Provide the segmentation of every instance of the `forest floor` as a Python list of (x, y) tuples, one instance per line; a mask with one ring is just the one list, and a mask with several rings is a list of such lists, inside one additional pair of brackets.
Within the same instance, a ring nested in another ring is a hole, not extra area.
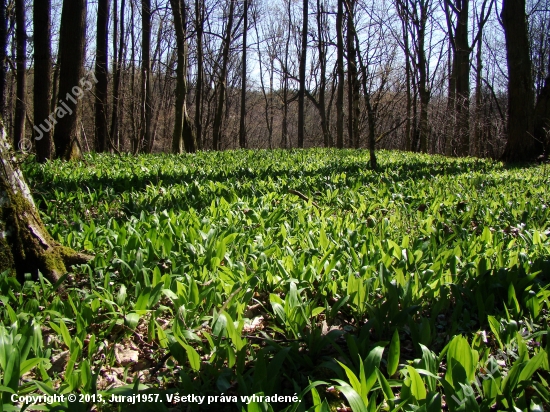
[(3, 410), (16, 410), (13, 395), (65, 395), (64, 399), (47, 399), (40, 410), (110, 410), (351, 411), (442, 411), (547, 410), (550, 406), (549, 380), (550, 172), (545, 165), (510, 169), (497, 162), (470, 158), (458, 159), (398, 152), (378, 152), (379, 170), (369, 170), (368, 151), (315, 149), (307, 150), (205, 152), (192, 155), (86, 156), (86, 163), (23, 163), (24, 171), (49, 232), (60, 243), (96, 257), (63, 278), (63, 289), (42, 279), (19, 282), (6, 274), (0, 276), (0, 372)]

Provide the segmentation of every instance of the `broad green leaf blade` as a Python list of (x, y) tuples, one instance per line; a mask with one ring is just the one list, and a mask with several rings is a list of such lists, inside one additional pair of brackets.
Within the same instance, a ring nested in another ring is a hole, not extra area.
[(367, 406), (365, 402), (361, 397), (353, 388), (343, 381), (335, 380), (337, 382), (341, 383), (341, 385), (336, 387), (346, 398), (353, 412), (367, 412)]
[(399, 364), (400, 352), (400, 340), (397, 328), (394, 332), (389, 348), (387, 370), (389, 377), (393, 376), (396, 372)]
[(196, 372), (200, 370), (200, 357), (196, 350), (191, 346), (189, 345), (184, 345), (185, 350), (186, 350), (189, 362), (192, 369)]
[(410, 388), (412, 396), (417, 400), (422, 400), (426, 399), (427, 392), (422, 379), (420, 375), (413, 366), (407, 365), (407, 369), (409, 373), (409, 377), (411, 381), (411, 386)]

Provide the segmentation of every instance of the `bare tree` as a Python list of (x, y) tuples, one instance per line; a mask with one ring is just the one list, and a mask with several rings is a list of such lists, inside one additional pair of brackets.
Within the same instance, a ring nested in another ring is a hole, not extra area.
[(234, 18), (235, 0), (228, 0), (229, 4), (225, 32), (222, 43), (221, 58), (222, 61), (217, 84), (218, 99), (216, 107), (216, 110), (213, 127), (213, 148), (216, 150), (220, 150), (222, 141), (222, 122), (224, 105), (226, 104), (227, 82), (227, 75), (230, 53), (230, 46), (232, 38)]
[(152, 114), (151, 68), (150, 46), (151, 40), (151, 0), (142, 0), (142, 63), (141, 72), (142, 76), (141, 81), (142, 100), (141, 105), (141, 148), (135, 148), (146, 152), (150, 152), (152, 148), (152, 136), (151, 132)]
[(187, 111), (187, 96), (188, 90), (187, 79), (188, 75), (187, 70), (188, 65), (187, 26), (187, 6), (184, 0), (169, 0), (172, 8), (176, 32), (177, 46), (177, 64), (176, 75), (177, 79), (176, 94), (176, 106), (175, 123), (172, 144), (172, 153), (182, 153), (184, 148), (188, 152), (192, 152), (196, 151), (196, 144), (194, 132), (190, 117)]
[(248, 0), (244, 0), (243, 19), (242, 55), (241, 96), (240, 118), (239, 135), (239, 144), (240, 148), (246, 148), (247, 143), (246, 134), (246, 106), (247, 84), (247, 47), (248, 25), (248, 16), (249, 2)]
[(338, 1), (336, 20), (337, 50), (337, 83), (338, 81), (336, 102), (337, 110), (337, 130), (336, 145), (339, 149), (344, 147), (344, 140), (343, 136), (344, 126), (343, 108), (344, 92), (344, 66), (343, 62), (344, 58), (343, 24), (344, 14), (343, 5), (343, 1)]
[(333, 143), (328, 120), (326, 103), (327, 81), (327, 65), (328, 61), (327, 57), (329, 40), (329, 31), (327, 15), (327, 11), (324, 4), (321, 0), (316, 0), (317, 44), (317, 51), (318, 55), (317, 64), (319, 68), (319, 81), (314, 93), (307, 93), (308, 97), (317, 109), (319, 113), (324, 147), (330, 147)]
[(26, 66), (26, 54), (27, 50), (26, 45), (27, 41), (26, 28), (26, 17), (25, 4), (24, 0), (15, 0), (16, 28), (16, 46), (17, 54), (16, 58), (17, 80), (17, 86), (15, 110), (14, 131), (14, 147), (19, 149), (21, 141), (25, 138), (26, 99), (26, 85), (27, 81)]
[(505, 34), (508, 69), (508, 120), (507, 131), (508, 137), (502, 160), (512, 162), (532, 160), (543, 152), (542, 142), (538, 142), (533, 138), (534, 124), (534, 99), (531, 64), (527, 31), (527, 21), (525, 11), (525, 0), (504, 0), (501, 16)]
[(357, 52), (355, 46), (356, 31), (355, 26), (355, 16), (356, 0), (346, 0), (347, 12), (347, 51), (348, 73), (348, 124), (349, 146), (359, 148), (360, 144), (359, 128), (360, 116), (360, 108), (359, 104), (360, 96), (360, 85), (358, 76), (357, 59)]
[(59, 56), (60, 73), (59, 78), (59, 97), (68, 110), (63, 107), (64, 113), (59, 106), (55, 113), (57, 123), (54, 134), (56, 157), (71, 160), (81, 156), (79, 139), (80, 135), (80, 114), (78, 101), (83, 97), (82, 81), (83, 77), (83, 65), (85, 54), (85, 37), (87, 0), (63, 0), (60, 35)]
[(111, 123), (110, 136), (116, 149), (120, 150), (122, 143), (120, 136), (119, 129), (120, 93), (121, 80), (122, 70), (122, 62), (125, 51), (125, 0), (121, 0), (120, 13), (120, 32), (118, 29), (117, 13), (118, 9), (118, 0), (114, 0), (113, 10), (114, 18), (113, 51), (114, 51), (113, 58), (113, 103)]
[(109, 11), (109, 0), (98, 0), (97, 30), (96, 33), (96, 60), (95, 73), (97, 81), (95, 92), (95, 118), (96, 148), (97, 152), (103, 152), (110, 149), (108, 145), (107, 107), (108, 83), (108, 33)]
[(4, 117), (6, 110), (6, 85), (7, 63), (8, 28), (7, 4), (9, 0), (0, 0), (0, 116)]
[(46, 128), (42, 122), (48, 117), (50, 112), (51, 68), (51, 0), (34, 0), (34, 11), (33, 15), (34, 35), (34, 117), (36, 128), (40, 128), (35, 136), (37, 156), (37, 162), (44, 162), (52, 158), (52, 127)]

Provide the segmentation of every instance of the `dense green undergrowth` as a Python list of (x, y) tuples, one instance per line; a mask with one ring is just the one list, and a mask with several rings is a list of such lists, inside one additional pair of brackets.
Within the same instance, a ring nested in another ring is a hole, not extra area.
[[(50, 234), (64, 245), (96, 255), (94, 260), (66, 277), (63, 291), (41, 279), (20, 283), (4, 274), (0, 279), (0, 367), (3, 410), (12, 410), (11, 394), (80, 394), (86, 403), (57, 403), (58, 410), (117, 410), (177, 410), (300, 411), (484, 411), (501, 410), (542, 411), (550, 406), (548, 353), (550, 254), (550, 173), (545, 166), (507, 169), (499, 163), (475, 159), (457, 159), (381, 151), (377, 173), (368, 168), (368, 151), (305, 150), (209, 152), (194, 155), (86, 156), (86, 163), (24, 164), (25, 173)], [(165, 402), (129, 405), (113, 395), (142, 394)], [(205, 396), (203, 403), (176, 401), (175, 396)], [(268, 402), (250, 402), (253, 394), (271, 397)]]

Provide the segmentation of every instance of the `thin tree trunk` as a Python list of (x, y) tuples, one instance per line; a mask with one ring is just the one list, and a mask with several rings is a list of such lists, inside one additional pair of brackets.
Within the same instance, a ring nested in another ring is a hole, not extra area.
[(147, 151), (150, 146), (151, 140), (152, 107), (151, 90), (151, 66), (150, 53), (151, 31), (151, 0), (142, 0), (142, 80), (141, 78), (142, 86), (141, 117), (142, 121), (141, 148), (138, 150)]
[(307, 56), (308, 17), (308, 0), (303, 0), (303, 11), (302, 24), (301, 45), (300, 59), (299, 74), (299, 81), (298, 104), (298, 129), (297, 133), (298, 141), (298, 148), (304, 148), (305, 120), (305, 92)]
[(248, 23), (248, 8), (249, 4), (248, 0), (244, 0), (243, 23), (244, 24), (243, 31), (242, 69), (241, 82), (241, 100), (240, 115), (239, 138), (239, 144), (240, 148), (246, 148), (247, 144), (246, 133), (246, 102), (247, 66), (247, 45)]
[(288, 31), (285, 46), (284, 64), (283, 75), (283, 101), (282, 136), (282, 145), (285, 149), (291, 146), (288, 135), (288, 95), (289, 75), (288, 71), (289, 69), (288, 65), (289, 51), (290, 39), (292, 27), (291, 1), (287, 0), (288, 24)]
[(447, 109), (448, 118), (445, 124), (445, 153), (448, 157), (452, 155), (455, 144), (455, 118), (456, 110), (455, 112), (456, 100), (456, 62), (454, 48), (449, 46), (448, 56), (448, 72), (448, 84)]
[[(472, 46), (473, 48), (477, 41), (476, 64), (475, 114), (474, 141), (472, 147), (472, 154), (475, 156), (481, 156), (482, 154), (481, 146), (482, 124), (482, 73), (482, 53), (483, 29), (491, 12), (494, 1), (492, 0), (484, 0), (478, 21), (477, 33)], [(489, 1), (488, 10), (486, 10), (487, 6), (487, 1)]]
[(107, 106), (108, 82), (108, 34), (109, 12), (109, 0), (98, 0), (97, 30), (96, 35), (96, 63), (95, 70), (97, 82), (95, 90), (95, 118), (96, 148), (97, 152), (103, 152), (109, 150), (108, 143)]
[(349, 113), (348, 130), (350, 146), (358, 149), (360, 145), (359, 126), (360, 109), (359, 104), (360, 86), (358, 77), (357, 62), (357, 54), (355, 46), (355, 37), (356, 37), (354, 20), (355, 16), (355, 0), (351, 0), (346, 3), (348, 6), (348, 24), (347, 28), (348, 50), (348, 107)]
[(469, 111), (470, 107), (470, 48), (468, 40), (469, 0), (459, 0), (460, 6), (457, 21), (457, 26), (455, 34), (456, 58), (456, 106), (455, 106), (457, 122), (456, 128), (458, 148), (458, 154), (461, 156), (468, 156), (470, 148), (470, 132), (469, 119), (470, 115)]
[(544, 154), (547, 158), (549, 154), (550, 136), (550, 54), (548, 60), (548, 65), (549, 65), (543, 88), (540, 93), (535, 107), (534, 118), (534, 136), (535, 140), (542, 143)]
[[(89, 89), (81, 82), (83, 75), (83, 66), (85, 55), (86, 14), (87, 0), (64, 0), (62, 12), (59, 50), (60, 56), (59, 61), (60, 67), (59, 96), (61, 100), (68, 108), (67, 113), (61, 113), (59, 106), (55, 115), (57, 123), (54, 134), (54, 139), (56, 151), (56, 157), (71, 160), (81, 157), (79, 138), (80, 134), (80, 108), (79, 101)], [(87, 90), (83, 90), (82, 86)]]
[(41, 163), (52, 158), (52, 127), (46, 128), (43, 123), (48, 117), (50, 112), (51, 68), (51, 0), (34, 0), (34, 11), (33, 15), (34, 35), (34, 118), (35, 128), (34, 139), (36, 143), (37, 161)]
[[(261, 52), (260, 42), (256, 42), (257, 48), (259, 68), (259, 76), (260, 84), (264, 101), (264, 114), (266, 123), (266, 127), (268, 131), (268, 148), (272, 150), (273, 121), (273, 82), (274, 58), (268, 48), (268, 54), (270, 63), (269, 68), (269, 79), (270, 84), (269, 91), (269, 97), (266, 91), (263, 75), (264, 75), (262, 50)], [(254, 27), (257, 39), (260, 38), (257, 21), (254, 17)]]
[(327, 120), (326, 109), (326, 87), (327, 81), (326, 77), (327, 59), (327, 48), (325, 38), (325, 29), (326, 23), (324, 15), (324, 10), (323, 6), (319, 0), (317, 0), (317, 23), (318, 47), (320, 71), (319, 97), (318, 106), (323, 136), (324, 147), (330, 147), (331, 143), (330, 132)]
[(7, 13), (7, 4), (8, 0), (0, 0), (0, 116), (4, 117), (6, 113), (6, 86), (7, 64), (8, 27), (7, 26), (8, 22)]
[(202, 109), (203, 99), (202, 101), (204, 87), (203, 80), (203, 43), (204, 3), (203, 5), (204, 0), (195, 0), (195, 27), (197, 39), (197, 73), (195, 97), (195, 117), (196, 137), (199, 149), (203, 149)]
[[(134, 1), (130, 0), (131, 16), (130, 28), (131, 40), (130, 44), (132, 45), (130, 58), (131, 64), (131, 84), (130, 89), (132, 98), (131, 101), (131, 113), (136, 115), (139, 109), (136, 105), (136, 63), (136, 50), (135, 27), (135, 12)], [(140, 117), (133, 115), (131, 120), (132, 132), (132, 153), (137, 154), (140, 149), (141, 130), (142, 126), (141, 124), (142, 117)], [(143, 116), (143, 111), (140, 115)], [(138, 124), (138, 119), (141, 121)], [(143, 100), (143, 93), (142, 98)]]
[[(113, 71), (114, 69), (113, 88), (113, 103), (111, 127), (110, 135), (114, 142), (116, 148), (120, 150), (123, 145), (120, 137), (119, 128), (119, 116), (121, 73), (122, 63), (125, 47), (125, 39), (124, 41), (125, 33), (125, 0), (122, 0), (120, 8), (120, 40), (118, 40), (116, 30), (113, 39), (113, 45), (115, 52), (114, 56), (116, 56), (117, 42), (119, 42), (118, 49), (118, 56), (114, 58)], [(114, 0), (114, 12), (116, 17), (117, 9), (117, 0)], [(117, 24), (115, 16), (115, 28)]]
[(420, 10), (420, 20), (417, 27), (418, 39), (418, 48), (419, 80), (420, 112), (420, 125), (419, 129), (420, 135), (420, 151), (426, 154), (428, 146), (428, 107), (430, 99), (430, 92), (428, 88), (427, 69), (428, 71), (425, 49), (425, 37), (427, 17), (427, 5), (424, 0), (419, 2)]
[(26, 68), (26, 45), (27, 41), (26, 30), (26, 19), (25, 4), (24, 0), (15, 0), (16, 24), (16, 46), (17, 54), (16, 58), (17, 80), (16, 102), (15, 107), (14, 134), (13, 138), (14, 148), (24, 150), (25, 142), (23, 142), (25, 135), (26, 103), (26, 85), (27, 81)]
[(188, 91), (187, 78), (187, 42), (186, 38), (187, 32), (187, 13), (186, 6), (183, 0), (170, 0), (174, 17), (177, 43), (177, 67), (176, 71), (177, 75), (175, 121), (174, 133), (172, 143), (172, 152), (178, 154), (182, 154), (184, 147), (186, 152), (194, 152), (196, 149), (196, 145), (193, 127), (190, 123), (190, 119), (187, 112), (186, 99)]
[(401, 19), (403, 44), (405, 59), (406, 92), (406, 113), (407, 119), (405, 125), (405, 150), (410, 151), (412, 150), (411, 128), (412, 101), (411, 78), (412, 74), (411, 63), (411, 50), (409, 44), (409, 27), (408, 14), (402, 10), (401, 3), (397, 2), (398, 11)]
[(344, 70), (343, 61), (344, 53), (343, 30), (343, 1), (338, 1), (336, 21), (337, 41), (337, 79), (338, 77), (336, 107), (337, 105), (337, 136), (336, 147), (342, 149), (344, 146), (343, 132), (344, 128), (343, 110), (344, 92)]
[(224, 35), (222, 50), (222, 65), (218, 82), (218, 101), (216, 106), (216, 110), (213, 127), (213, 146), (214, 150), (221, 150), (222, 136), (222, 127), (223, 111), (226, 101), (226, 99), (227, 66), (228, 66), (230, 50), (230, 45), (232, 36), (234, 15), (234, 4), (235, 0), (229, 0), (229, 10), (228, 19), (225, 36)]
[[(58, 95), (59, 91), (59, 83), (60, 61), (60, 53), (58, 52), (57, 60), (54, 65), (53, 71), (52, 90), (51, 98), (50, 103), (50, 108), (49, 112), (53, 112), (55, 109)], [(53, 136), (54, 131), (54, 127), (52, 125), (51, 135)]]
[(482, 39), (480, 39), (477, 44), (476, 61), (476, 77), (475, 100), (475, 125), (474, 129), (473, 156), (481, 156), (482, 154), (481, 150), (482, 116), (482, 67), (483, 69), (482, 60)]
[(362, 81), (363, 93), (368, 116), (368, 131), (369, 129), (368, 141), (371, 167), (373, 170), (377, 170), (377, 161), (375, 152), (376, 138), (375, 134), (376, 130), (376, 126), (375, 111), (371, 103), (369, 90), (367, 84), (368, 79), (367, 66), (361, 57), (360, 42), (356, 31), (354, 29), (356, 50), (362, 75)]

